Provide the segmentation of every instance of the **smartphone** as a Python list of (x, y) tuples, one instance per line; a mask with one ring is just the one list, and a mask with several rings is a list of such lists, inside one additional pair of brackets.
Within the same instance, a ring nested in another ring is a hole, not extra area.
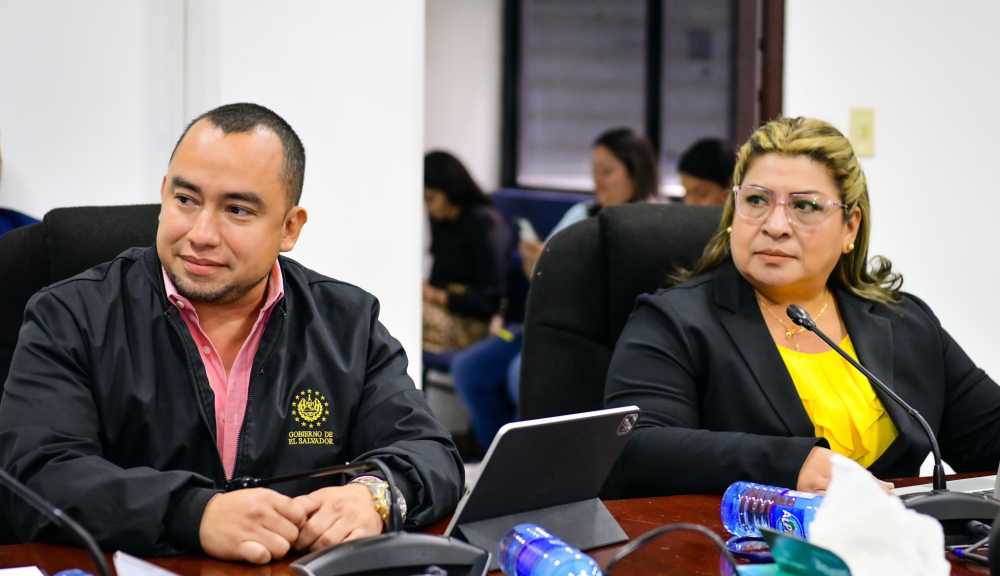
[(540, 238), (530, 221), (522, 217), (514, 218), (518, 228), (519, 239), (522, 241), (537, 242), (541, 242)]

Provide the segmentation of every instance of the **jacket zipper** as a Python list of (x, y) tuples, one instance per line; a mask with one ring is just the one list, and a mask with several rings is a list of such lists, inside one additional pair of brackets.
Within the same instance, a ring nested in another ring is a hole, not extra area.
[(242, 448), (243, 432), (249, 412), (253, 389), (258, 376), (264, 373), (264, 368), (268, 363), (274, 352), (281, 340), (284, 330), (287, 317), (287, 313), (282, 309), (282, 320), (278, 335), (274, 343), (271, 347), (265, 359), (260, 368), (251, 381), (248, 389), (247, 400), (243, 417), (238, 434), (236, 450), (236, 458), (234, 463), (233, 478), (236, 478), (242, 454)]
[(217, 448), (217, 442), (216, 437), (204, 411), (201, 396), (194, 373), (190, 354), (186, 343), (181, 332), (173, 320), (168, 313), (164, 313), (165, 317), (176, 333), (184, 349), (187, 368), (198, 407), (199, 414), (203, 423), (211, 436), (215, 455), (224, 479), (228, 480), (224, 464), (222, 457)]

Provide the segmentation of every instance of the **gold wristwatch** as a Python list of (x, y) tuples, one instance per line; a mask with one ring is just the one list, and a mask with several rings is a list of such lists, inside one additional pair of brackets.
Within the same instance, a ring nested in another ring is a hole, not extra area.
[[(387, 500), (388, 487), (388, 483), (380, 478), (373, 476), (361, 476), (351, 480), (351, 483), (360, 483), (365, 485), (371, 493), (375, 509), (382, 519), (385, 527), (388, 527), (389, 509), (389, 504)], [(407, 504), (400, 490), (396, 487), (395, 492), (395, 504), (399, 511), (401, 520), (405, 522), (407, 511)]]

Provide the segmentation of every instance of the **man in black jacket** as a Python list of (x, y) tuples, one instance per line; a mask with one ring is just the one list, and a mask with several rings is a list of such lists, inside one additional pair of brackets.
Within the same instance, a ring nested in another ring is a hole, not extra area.
[[(253, 104), (236, 104), (216, 108), (191, 123), (176, 146), (161, 188), (162, 204), (155, 248), (132, 248), (114, 260), (38, 292), (28, 304), (0, 410), (0, 465), (89, 528), (102, 546), (150, 556), (200, 550), (219, 558), (263, 563), (284, 556), (291, 548), (314, 549), (383, 531), (388, 496), (382, 477), (362, 476), (343, 486), (326, 478), (224, 493), (227, 481), (246, 476), (265, 478), (375, 457), (387, 463), (402, 494), (395, 495), (411, 527), (427, 525), (454, 508), (463, 484), (463, 468), (448, 432), (437, 422), (406, 373), (406, 353), (378, 320), (379, 302), (361, 289), (317, 274), (278, 254), (292, 249), (308, 216), (299, 205), (306, 153), (291, 127), (273, 112)], [(6, 493), (1, 500), (21, 538), (30, 540), (67, 540), (45, 517)]]

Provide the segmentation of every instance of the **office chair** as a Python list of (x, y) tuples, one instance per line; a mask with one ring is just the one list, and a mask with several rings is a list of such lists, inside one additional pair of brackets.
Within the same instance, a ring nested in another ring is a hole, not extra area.
[[(48, 285), (73, 276), (103, 262), (109, 261), (127, 249), (136, 246), (151, 246), (155, 242), (159, 204), (143, 205), (60, 208), (48, 212), (40, 223), (20, 228), (0, 236), (0, 384), (6, 381), (27, 302), (35, 292)], [(0, 518), (0, 544), (17, 543), (17, 539), (5, 516)]]
[(75, 275), (101, 263), (109, 261), (126, 249), (136, 246), (150, 246), (155, 242), (159, 204), (144, 205), (56, 208), (47, 213), (41, 222), (14, 230), (0, 237), (0, 382), (6, 381), (26, 305), (31, 296), (43, 287)]
[(630, 204), (605, 208), (597, 216), (567, 228), (549, 241), (535, 268), (528, 296), (523, 345), (518, 416), (520, 420), (539, 418), (599, 409), (603, 407), (605, 379), (613, 350), (638, 297), (669, 284), (668, 276), (679, 266), (690, 267), (697, 261), (708, 241), (717, 231), (722, 211), (721, 207), (688, 206), (680, 204)]

